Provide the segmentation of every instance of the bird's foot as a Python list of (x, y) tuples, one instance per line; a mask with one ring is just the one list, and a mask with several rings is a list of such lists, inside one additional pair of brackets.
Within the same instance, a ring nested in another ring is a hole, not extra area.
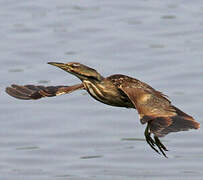
[(153, 150), (155, 150), (158, 154), (162, 154), (163, 155), (167, 158), (168, 158), (165, 153), (165, 151), (169, 151), (167, 149), (162, 143), (157, 136), (154, 136), (154, 140), (151, 136), (151, 135), (148, 125), (145, 131), (145, 137), (147, 142)]

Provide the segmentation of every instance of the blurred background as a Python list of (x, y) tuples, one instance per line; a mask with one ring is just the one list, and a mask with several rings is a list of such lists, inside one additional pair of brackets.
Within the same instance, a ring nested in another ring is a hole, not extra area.
[(80, 91), (67, 95), (34, 101), (21, 101), (8, 96), (4, 91), (6, 87), (13, 83), (22, 85), (27, 84), (46, 85), (70, 85), (78, 83), (78, 79), (67, 73), (46, 63), (50, 61), (66, 62), (75, 61), (85, 64), (96, 69), (104, 76), (119, 73), (131, 76), (141, 80), (168, 95), (173, 103), (178, 107), (194, 117), (198, 122), (203, 123), (202, 99), (203, 95), (203, 5), (202, 0), (190, 1), (180, 0), (172, 1), (150, 0), (137, 1), (107, 0), (100, 1), (90, 0), (58, 0), (37, 0), (33, 1), (25, 0), (0, 0), (0, 50), (1, 54), (0, 83), (0, 175), (3, 180), (27, 179), (32, 180), (110, 180), (132, 180), (137, 179), (144, 180), (171, 179), (175, 180), (186, 179), (201, 180), (203, 175), (203, 130), (175, 133), (169, 135), (161, 140), (169, 148), (168, 159), (159, 155), (148, 146), (144, 138), (144, 132), (145, 126), (141, 125), (136, 111), (132, 109), (118, 108), (108, 106), (95, 101), (84, 91)]

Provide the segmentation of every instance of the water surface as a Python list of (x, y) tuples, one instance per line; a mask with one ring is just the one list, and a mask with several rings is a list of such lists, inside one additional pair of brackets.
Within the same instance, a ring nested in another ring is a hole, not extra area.
[(65, 0), (58, 1), (48, 0), (40, 1), (10, 0), (0, 2), (0, 28), (1, 40), (0, 47), (1, 51), (0, 86), (1, 93), (0, 124), (0, 175), (2, 179), (7, 180), (25, 179), (34, 180), (54, 180), (58, 179), (81, 180), (109, 180), (113, 179), (122, 180), (130, 180), (139, 179), (143, 180), (172, 179), (176, 180), (185, 179), (202, 180), (203, 172), (203, 130), (185, 132), (170, 134), (162, 140), (169, 150), (167, 159), (155, 153), (144, 141), (144, 131), (145, 127), (140, 124), (137, 113), (133, 110), (111, 107), (97, 102), (84, 92), (80, 91), (67, 95), (34, 101), (22, 101), (9, 97), (4, 91), (5, 87), (13, 83), (20, 84), (54, 85), (73, 84), (80, 82), (75, 77), (47, 64), (48, 61), (57, 61), (62, 62), (77, 61), (88, 65), (96, 69), (105, 76), (115, 73), (121, 73), (135, 77), (148, 83), (155, 88), (167, 94), (175, 105), (193, 116), (202, 124), (203, 70), (203, 35), (203, 1), (163, 1), (159, 0), (133, 1), (99, 1), (89, 0), (85, 1)]

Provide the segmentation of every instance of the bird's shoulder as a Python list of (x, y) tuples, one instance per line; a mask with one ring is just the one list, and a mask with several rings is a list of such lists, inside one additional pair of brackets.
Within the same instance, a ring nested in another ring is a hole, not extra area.
[(146, 83), (139, 80), (135, 78), (128, 76), (120, 74), (116, 74), (108, 77), (106, 79), (111, 81), (116, 87), (122, 90), (126, 89), (125, 90), (125, 94), (128, 91), (133, 91), (134, 93), (143, 94), (148, 94), (152, 95), (153, 99), (156, 98), (162, 99), (163, 101), (167, 101), (169, 104), (170, 102), (167, 96), (161, 92), (159, 91), (158, 91)]
[(134, 85), (139, 85), (139, 82), (141, 82), (137, 79), (130, 77), (126, 75), (119, 74), (116, 74), (112, 75), (106, 78), (107, 80), (111, 81), (114, 85), (119, 86), (124, 84), (128, 84), (132, 86), (132, 85), (136, 86)]
[(122, 87), (133, 88), (141, 89), (149, 91), (156, 91), (156, 90), (147, 84), (135, 78), (125, 75), (119, 74), (114, 74), (116, 75), (112, 75), (106, 78), (106, 79), (111, 81), (112, 83), (118, 87)]

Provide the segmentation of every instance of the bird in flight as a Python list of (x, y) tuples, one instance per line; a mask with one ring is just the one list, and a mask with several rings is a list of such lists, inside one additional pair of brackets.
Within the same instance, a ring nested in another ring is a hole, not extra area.
[[(200, 124), (192, 117), (171, 104), (170, 100), (161, 92), (156, 90), (147, 84), (139, 80), (125, 75), (117, 74), (105, 78), (94, 69), (76, 62), (64, 63), (52, 62), (48, 62), (48, 64), (58, 67), (69, 73), (74, 75), (79, 78), (82, 82), (72, 86), (44, 86), (28, 85), (20, 86), (14, 84), (6, 88), (6, 92), (10, 95), (16, 98), (26, 100), (34, 100), (46, 97), (56, 96), (70, 93), (76, 90), (85, 90), (95, 99), (105, 104), (118, 107), (132, 108), (137, 109), (141, 124), (147, 124), (145, 131), (145, 135), (146, 141), (154, 151), (167, 157), (166, 154), (167, 148), (162, 143), (159, 138), (164, 136), (172, 132), (185, 131), (191, 129), (200, 129)], [(151, 134), (155, 135), (152, 138)]]

